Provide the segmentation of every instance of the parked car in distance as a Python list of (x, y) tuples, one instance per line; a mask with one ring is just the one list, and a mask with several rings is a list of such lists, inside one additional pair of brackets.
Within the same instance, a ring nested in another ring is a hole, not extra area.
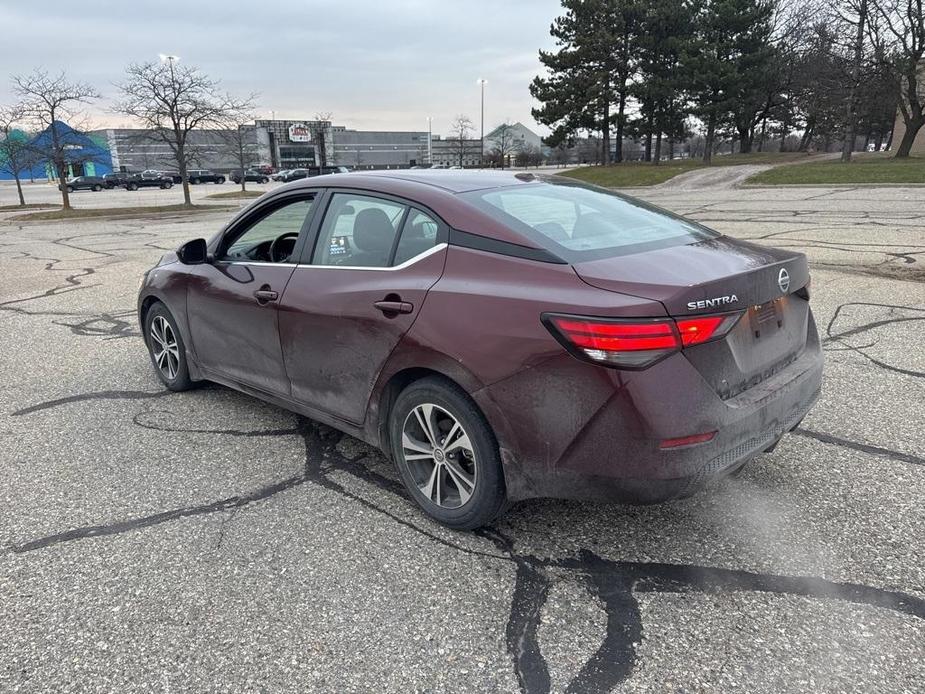
[(128, 172), (114, 172), (103, 176), (106, 188), (110, 189), (123, 186), (128, 179), (136, 174)]
[(163, 171), (157, 170), (149, 169), (141, 172), (141, 175), (151, 177), (159, 176), (160, 177), (170, 179), (172, 183), (179, 184), (183, 181), (178, 172)]
[(100, 191), (106, 186), (106, 182), (102, 177), (94, 176), (80, 176), (73, 179), (64, 184), (59, 185), (59, 189), (66, 188), (69, 193), (78, 190), (85, 190)]
[(290, 170), (283, 179), (279, 179), (285, 182), (289, 182), (306, 178), (323, 175), (343, 173), (349, 173), (349, 169), (343, 166), (325, 166), (323, 167), (310, 167)]
[(170, 189), (174, 184), (173, 179), (169, 176), (153, 170), (147, 170), (139, 174), (128, 177), (122, 187), (131, 191), (146, 187), (156, 187), (164, 189)]
[(275, 181), (284, 181), (286, 177), (291, 170), (287, 169), (283, 169), (271, 175), (271, 179)]
[[(266, 174), (258, 170), (251, 169), (244, 172), (243, 178), (245, 182), (268, 183), (270, 182), (270, 177)], [(242, 175), (240, 170), (235, 170), (230, 175), (232, 181), (236, 184), (240, 184), (242, 179)]]
[(823, 355), (811, 308), (809, 268), (805, 254), (732, 238), (628, 196), (561, 177), (527, 173), (395, 170), (308, 179), (270, 191), (238, 214), (208, 241), (198, 238), (165, 255), (145, 276), (138, 298), (139, 320), (156, 373), (169, 390), (185, 390), (198, 380), (216, 381), (315, 419), (378, 447), (391, 457), (411, 498), (431, 517), (456, 529), (491, 524), (508, 502), (533, 497), (593, 498), (646, 504), (689, 496), (711, 481), (733, 473), (798, 426), (820, 394)]
[(226, 177), (222, 174), (218, 174), (210, 170), (189, 170), (187, 173), (187, 178), (191, 184), (207, 183), (222, 184), (226, 183)]

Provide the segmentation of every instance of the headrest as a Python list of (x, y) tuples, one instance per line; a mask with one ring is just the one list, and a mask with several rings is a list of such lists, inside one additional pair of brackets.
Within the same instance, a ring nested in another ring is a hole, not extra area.
[(394, 239), (395, 231), (386, 213), (378, 208), (369, 208), (360, 211), (356, 216), (353, 229), (353, 241), (356, 247), (363, 251), (372, 252), (378, 252), (390, 250)]

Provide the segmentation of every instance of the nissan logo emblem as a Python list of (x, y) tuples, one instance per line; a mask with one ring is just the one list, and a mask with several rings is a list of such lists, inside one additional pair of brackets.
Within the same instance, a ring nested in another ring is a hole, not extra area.
[(778, 278), (778, 284), (782, 292), (786, 293), (788, 291), (790, 284), (790, 276), (788, 272), (785, 268), (782, 268), (779, 273)]

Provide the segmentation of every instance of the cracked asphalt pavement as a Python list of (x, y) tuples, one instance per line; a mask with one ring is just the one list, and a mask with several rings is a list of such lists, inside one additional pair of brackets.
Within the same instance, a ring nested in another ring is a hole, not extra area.
[[(633, 193), (735, 236), (806, 251), (812, 263), (814, 309), (824, 342), (826, 369), (822, 398), (799, 429), (734, 477), (691, 499), (648, 508), (542, 500), (518, 504), (495, 527), (474, 533), (453, 533), (425, 519), (407, 499), (390, 464), (373, 449), (338, 432), (216, 385), (177, 395), (163, 391), (149, 364), (133, 311), (141, 275), (163, 251), (217, 230), (230, 211), (167, 218), (92, 220), (69, 223), (17, 223), (0, 216), (0, 692), (149, 692), (922, 692), (925, 679), (925, 251), (925, 188), (679, 189), (666, 186)], [(94, 194), (93, 205), (124, 204), (124, 190)], [(13, 190), (2, 187), (0, 204), (12, 204)]]

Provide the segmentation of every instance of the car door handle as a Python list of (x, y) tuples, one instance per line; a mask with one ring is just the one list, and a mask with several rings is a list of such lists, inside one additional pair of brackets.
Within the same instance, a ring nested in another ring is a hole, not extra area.
[(414, 308), (411, 302), (383, 300), (381, 301), (376, 301), (373, 305), (379, 310), (386, 314), (408, 314), (412, 312)]
[(272, 290), (267, 287), (263, 287), (257, 290), (252, 293), (259, 303), (264, 304), (278, 299), (278, 292)]

